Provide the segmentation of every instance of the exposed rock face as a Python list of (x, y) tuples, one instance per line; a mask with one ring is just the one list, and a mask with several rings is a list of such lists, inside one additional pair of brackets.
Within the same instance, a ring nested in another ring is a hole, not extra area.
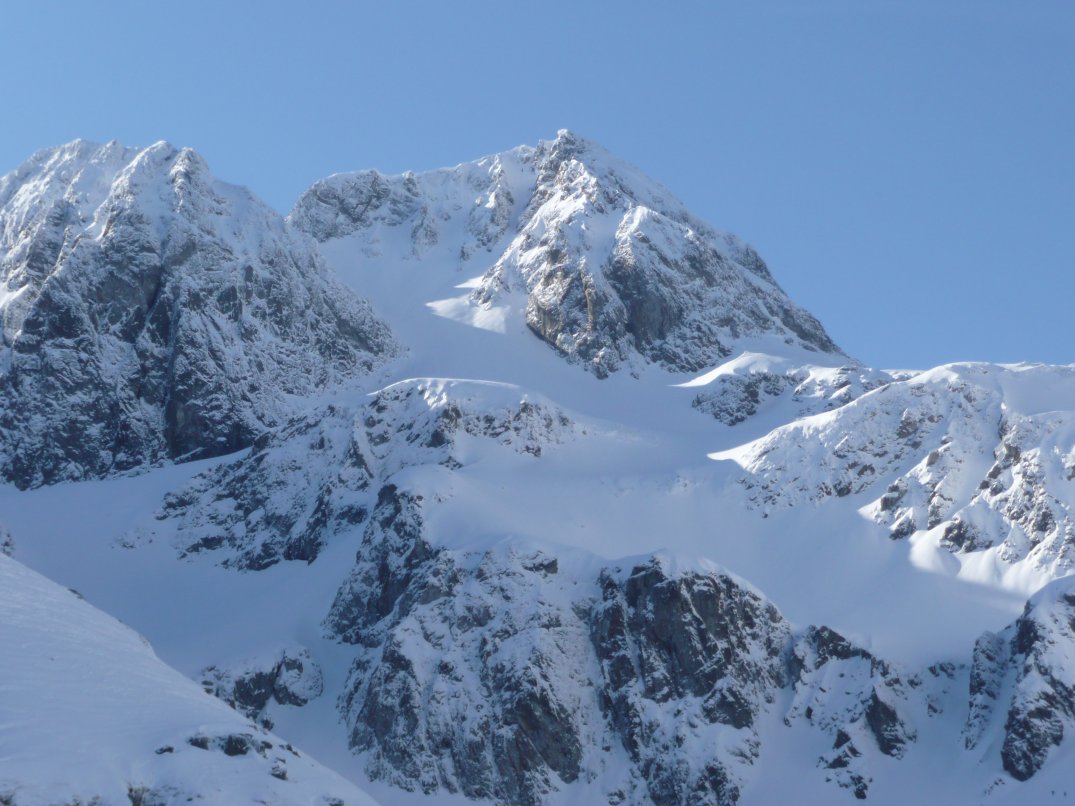
[(266, 428), (283, 422), (295, 409), (288, 396), (305, 394), (370, 368), (396, 349), (388, 329), (373, 316), (368, 306), (329, 280), (314, 246), (246, 191), (215, 180), (198, 154), (160, 143), (143, 150), (78, 142), (40, 153), (0, 181), (0, 475), (23, 487), (119, 472), (165, 459), (182, 460), (224, 454), (246, 446)]
[(303, 706), (323, 693), (323, 682), (321, 670), (305, 649), (286, 649), (273, 656), (250, 660), (238, 666), (223, 668), (212, 666), (202, 671), (202, 685), (207, 692), (223, 700), (237, 710), (271, 730), (274, 724), (268, 710), (274, 703), (278, 705)]
[[(338, 594), (326, 625), (344, 640), (365, 647), (354, 666), (341, 703), (354, 749), (369, 752), (369, 773), (405, 788), (432, 792), (439, 789), (514, 803), (538, 803), (559, 781), (577, 781), (581, 768), (585, 714), (594, 710), (593, 695), (585, 666), (579, 669), (578, 654), (587, 646), (587, 634), (579, 619), (540, 599), (546, 576), (557, 588), (556, 564), (544, 556), (461, 558), (435, 549), (422, 538), (422, 500), (390, 486), (382, 489), (352, 576)], [(505, 608), (502, 601), (484, 594), (486, 586), (498, 586), (500, 564), (515, 568), (522, 607)], [(522, 566), (537, 568), (533, 575)]]
[(421, 379), (397, 383), (378, 392), (360, 406), (331, 405), (300, 416), (282, 428), (258, 439), (249, 455), (199, 475), (185, 489), (167, 496), (158, 517), (160, 530), (176, 529), (175, 541), (183, 554), (218, 550), (224, 564), (257, 571), (283, 560), (313, 561), (333, 534), (362, 525), (377, 501), (378, 479), (386, 480), (408, 466), (431, 465), (454, 469), (471, 462), (471, 446), (482, 443), (514, 453), (538, 457), (546, 447), (587, 432), (551, 403), (507, 384)]
[(776, 608), (757, 593), (717, 569), (682, 568), (658, 555), (621, 568), (572, 558), (566, 566), (543, 548), (508, 539), (482, 552), (441, 549), (424, 538), (426, 499), (391, 485), (381, 488), (350, 578), (337, 595), (325, 627), (359, 652), (340, 702), (354, 751), (364, 754), (370, 776), (428, 793), (442, 790), (509, 803), (541, 804), (566, 785), (587, 784), (611, 803), (735, 804), (764, 750), (758, 723), (783, 691), (790, 692), (786, 724), (802, 723), (830, 738), (834, 750), (817, 761), (835, 783), (864, 798), (870, 788), (872, 759), (882, 755), (898, 759), (942, 706), (956, 677), (954, 666), (939, 665), (921, 673), (903, 672), (824, 627), (796, 635)]
[[(605, 568), (582, 580), (541, 550), (507, 542), (479, 554), (438, 550), (422, 538), (423, 500), (386, 486), (372, 517), (351, 578), (341, 590), (325, 625), (344, 640), (362, 647), (341, 702), (354, 749), (367, 754), (369, 774), (408, 789), (443, 790), (510, 803), (536, 804), (564, 785), (601, 780), (609, 802), (735, 804), (742, 779), (760, 750), (754, 720), (783, 682), (783, 653), (790, 629), (776, 610), (762, 598), (721, 573), (677, 573), (655, 558), (629, 569)], [(609, 769), (610, 754), (627, 756), (631, 768), (626, 778)], [(713, 750), (717, 734), (723, 749)]]
[(1075, 728), (1075, 584), (1068, 578), (1053, 582), (1030, 600), (1020, 618), (1000, 634), (987, 633), (976, 644), (970, 686), (970, 710), (964, 735), (966, 746), (994, 752), (998, 743), (1003, 767), (1011, 776), (1021, 781), (1029, 779), (1046, 763), (1049, 755)]
[[(737, 802), (744, 770), (759, 757), (760, 743), (755, 727), (756, 718), (773, 702), (774, 692), (784, 685), (783, 655), (791, 630), (775, 607), (725, 574), (673, 573), (660, 560), (652, 559), (624, 573), (619, 569), (604, 569), (597, 580), (602, 594), (589, 619), (594, 648), (602, 671), (601, 703), (611, 730), (646, 783), (646, 794), (656, 803), (728, 804)], [(706, 753), (703, 737), (721, 735), (725, 752)]]
[(370, 259), (429, 260), (482, 275), (467, 302), (474, 311), (506, 309), (521, 299), (522, 319), (530, 330), (568, 358), (600, 376), (653, 363), (682, 372), (710, 368), (746, 339), (764, 335), (820, 353), (840, 353), (816, 319), (787, 299), (756, 252), (734, 237), (718, 232), (694, 217), (666, 189), (583, 138), (562, 130), (555, 140), (521, 148), (443, 171), (387, 177), (375, 172), (336, 175), (315, 184), (298, 201), (289, 220), (319, 240), (355, 238)]
[(991, 550), (1003, 564), (1024, 563), (1057, 577), (1075, 567), (1075, 523), (1070, 515), (1075, 504), (1075, 429), (1075, 409), (1075, 372), (1069, 367), (1007, 367), (972, 364), (944, 367), (885, 385), (830, 413), (783, 426), (750, 446), (738, 457), (749, 474), (744, 480), (752, 506), (773, 509), (861, 494), (869, 500), (865, 511), (888, 528), (895, 539), (920, 531), (937, 529), (938, 545), (957, 553)]

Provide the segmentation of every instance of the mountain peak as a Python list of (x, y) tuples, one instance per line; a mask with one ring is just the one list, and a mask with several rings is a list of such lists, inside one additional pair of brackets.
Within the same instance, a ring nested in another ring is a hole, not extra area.
[(77, 141), (43, 152), (0, 180), (0, 474), (22, 486), (125, 471), (153, 462), (213, 456), (237, 450), (292, 413), (291, 397), (371, 370), (396, 345), (386, 326), (374, 317), (367, 304), (332, 283), (313, 244), (247, 191), (215, 180), (200, 154), (161, 141), (142, 149)]
[(545, 184), (555, 179), (556, 174), (563, 165), (574, 163), (582, 166), (583, 170), (599, 184), (614, 192), (621, 193), (634, 203), (655, 209), (669, 210), (675, 207), (675, 215), (684, 219), (691, 219), (697, 228), (708, 227), (690, 214), (670, 190), (635, 165), (613, 153), (599, 143), (568, 129), (560, 129), (555, 139), (539, 141), (537, 150), (539, 165), (539, 184)]
[(551, 151), (558, 153), (564, 156), (573, 155), (588, 151), (600, 151), (608, 154), (607, 150), (598, 144), (569, 129), (563, 128), (558, 130), (555, 138), (551, 141), (539, 140), (539, 147), (546, 147)]
[[(536, 148), (522, 147), (448, 169), (388, 177), (370, 171), (335, 175), (312, 185), (299, 199), (289, 220), (322, 243), (348, 237), (356, 251), (353, 265), (369, 272), (382, 261), (394, 267), (409, 261), (430, 264), (445, 282), (394, 290), (393, 295), (442, 293), (414, 301), (415, 316), (425, 308), (473, 326), (498, 330), (527, 329), (570, 360), (603, 377), (624, 368), (635, 375), (650, 363), (678, 373), (707, 370), (762, 335), (810, 351), (843, 356), (817, 320), (788, 299), (753, 248), (699, 220), (666, 188), (600, 146), (566, 129), (551, 141), (541, 141)], [(469, 281), (467, 295), (458, 295), (459, 272)]]

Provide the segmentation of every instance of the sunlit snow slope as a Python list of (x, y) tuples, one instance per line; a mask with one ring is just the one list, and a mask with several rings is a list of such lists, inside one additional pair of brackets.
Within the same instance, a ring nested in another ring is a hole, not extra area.
[(79, 803), (171, 803), (191, 801), (210, 804), (265, 803), (374, 804), (372, 799), (277, 736), (265, 732), (159, 660), (144, 638), (66, 590), (9, 558), (0, 555), (0, 645), (5, 649), (0, 677), (0, 798), (4, 803), (32, 804)]

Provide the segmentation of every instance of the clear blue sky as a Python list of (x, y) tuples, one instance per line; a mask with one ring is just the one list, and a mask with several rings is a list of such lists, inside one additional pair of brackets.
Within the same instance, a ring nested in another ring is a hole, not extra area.
[(162, 139), (201, 150), (219, 178), (248, 186), (283, 212), (309, 183), (329, 173), (372, 166), (390, 172), (438, 167), (545, 138), (564, 126), (596, 140), (665, 183), (705, 219), (754, 243), (791, 296), (816, 314), (845, 349), (872, 365), (903, 367), (966, 359), (1075, 363), (1075, 2), (793, 0), (786, 2), (408, 2), (58, 2), (5, 3), (0, 29), (1, 107), (0, 173), (13, 169), (36, 149), (80, 137), (139, 145)]

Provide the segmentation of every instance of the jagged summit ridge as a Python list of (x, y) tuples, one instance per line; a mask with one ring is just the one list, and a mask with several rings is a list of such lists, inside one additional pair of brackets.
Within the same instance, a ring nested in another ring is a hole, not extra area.
[(306, 394), (371, 368), (397, 349), (387, 327), (373, 316), (369, 306), (331, 281), (313, 244), (247, 191), (215, 180), (199, 154), (161, 142), (144, 149), (78, 142), (40, 152), (0, 182), (0, 320), (3, 324), (0, 358), (0, 474), (24, 486), (122, 471), (150, 462), (217, 455), (240, 449), (291, 412), (290, 396)]
[(456, 269), (474, 277), (464, 298), (439, 301), (436, 312), (482, 327), (504, 330), (518, 321), (569, 359), (602, 376), (651, 363), (682, 373), (710, 368), (752, 338), (769, 336), (814, 352), (841, 354), (820, 323), (786, 296), (755, 251), (735, 237), (718, 231), (693, 216), (667, 189), (590, 141), (564, 130), (553, 139), (438, 171), (387, 176), (374, 171), (335, 175), (317, 183), (301, 196), (289, 219), (322, 242), (348, 238), (359, 260), (436, 263), (440, 270)]

